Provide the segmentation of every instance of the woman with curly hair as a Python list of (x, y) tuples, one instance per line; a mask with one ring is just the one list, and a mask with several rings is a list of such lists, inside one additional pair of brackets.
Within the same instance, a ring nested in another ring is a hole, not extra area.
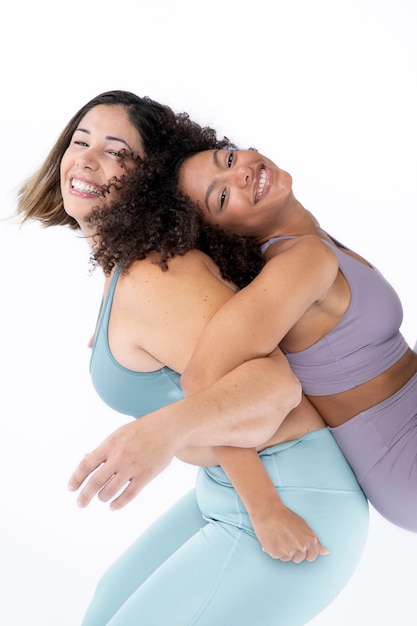
[(366, 496), (379, 513), (394, 524), (417, 533), (417, 355), (401, 334), (402, 307), (396, 292), (372, 264), (330, 236), (294, 196), (291, 176), (266, 157), (256, 151), (225, 148), (187, 154), (174, 152), (170, 170), (165, 171), (163, 192), (182, 205), (187, 197), (194, 204), (196, 212), (209, 224), (250, 239), (261, 247), (266, 262), (256, 279), (227, 303), (210, 321), (182, 378), (184, 389), (189, 384), (209, 385), (219, 371), (226, 372), (249, 359), (268, 354), (276, 345), (282, 349), (303, 387), (303, 391), (324, 419), (349, 462)]
[[(95, 495), (115, 509), (125, 505), (176, 456), (200, 467), (196, 488), (162, 516), (120, 558), (101, 579), (82, 626), (237, 625), (304, 624), (322, 610), (342, 589), (360, 560), (366, 538), (368, 521), (367, 503), (349, 467), (318, 414), (300, 393), (299, 385), (279, 349), (262, 359), (253, 359), (222, 375), (208, 387), (191, 389), (184, 398), (179, 380), (207, 323), (224, 304), (259, 272), (263, 261), (250, 242), (227, 234), (223, 237), (202, 222), (188, 202), (172, 205), (169, 196), (161, 204), (159, 194), (149, 196), (174, 147), (187, 153), (201, 130), (206, 148), (229, 146), (228, 139), (218, 140), (210, 129), (199, 129), (188, 117), (134, 94), (117, 91), (96, 96), (70, 120), (39, 172), (21, 188), (18, 211), (22, 218), (40, 220), (45, 226), (62, 225), (81, 229), (105, 275), (104, 296), (92, 345), (91, 374), (97, 393), (115, 410), (138, 419), (122, 426), (84, 458), (69, 481), (72, 491), (81, 487), (78, 504), (85, 507)], [(136, 170), (156, 176), (143, 181), (146, 203), (131, 195), (130, 173)], [(234, 268), (218, 267), (209, 254), (223, 259), (225, 247), (234, 249)], [(249, 459), (244, 466), (233, 450), (249, 449)], [(158, 155), (164, 165), (155, 175), (150, 156)], [(256, 534), (267, 541), (261, 546)]]

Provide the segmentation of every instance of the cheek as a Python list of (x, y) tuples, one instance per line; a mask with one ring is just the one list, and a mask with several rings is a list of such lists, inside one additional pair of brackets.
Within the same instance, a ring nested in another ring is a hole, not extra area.
[(230, 205), (226, 211), (224, 216), (225, 220), (231, 225), (245, 224), (249, 219), (251, 214), (248, 210), (247, 203), (234, 200), (233, 203), (231, 201)]
[(240, 236), (248, 236), (252, 235), (252, 229), (256, 220), (254, 218), (253, 209), (249, 212), (246, 203), (245, 205), (235, 206), (233, 207), (233, 211), (227, 211), (221, 225), (225, 228), (229, 229), (236, 234)]
[(118, 163), (113, 163), (109, 164), (103, 164), (102, 175), (105, 182), (109, 182), (113, 179), (120, 179), (125, 176), (129, 171), (129, 169), (133, 169), (134, 166), (129, 167), (129, 164), (121, 165)]

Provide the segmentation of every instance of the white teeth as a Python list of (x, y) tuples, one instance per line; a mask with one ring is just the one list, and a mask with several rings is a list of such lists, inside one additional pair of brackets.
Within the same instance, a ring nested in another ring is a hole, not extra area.
[(266, 180), (266, 172), (263, 168), (261, 171), (261, 172), (258, 185), (258, 191), (257, 193), (258, 199), (261, 197), (265, 186)]
[(87, 193), (98, 194), (96, 195), (101, 194), (101, 189), (98, 188), (92, 185), (87, 184), (79, 180), (73, 178), (72, 183), (72, 187), (78, 191)]

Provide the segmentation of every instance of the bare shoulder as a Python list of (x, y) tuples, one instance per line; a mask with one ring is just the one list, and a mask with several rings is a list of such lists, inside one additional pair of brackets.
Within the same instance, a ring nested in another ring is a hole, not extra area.
[(235, 291), (235, 286), (222, 278), (219, 268), (211, 258), (205, 253), (195, 248), (184, 255), (175, 257), (169, 260), (169, 269), (174, 273), (178, 272), (179, 273), (191, 274), (199, 276), (207, 275), (211, 279), (213, 278), (227, 285)]
[(182, 256), (174, 257), (168, 261), (168, 269), (161, 268), (156, 257), (150, 256), (143, 260), (134, 262), (127, 272), (121, 275), (118, 285), (118, 293), (120, 301), (124, 301), (127, 308), (140, 307), (141, 315), (147, 310), (151, 311), (154, 306), (163, 307), (164, 311), (176, 309), (184, 311), (188, 306), (192, 312), (196, 306), (211, 306), (217, 308), (235, 293), (232, 287), (222, 280), (217, 267), (208, 256), (197, 250), (193, 250)]
[(218, 282), (220, 288), (235, 291), (235, 286), (223, 279), (217, 266), (209, 256), (198, 250), (192, 250), (183, 255), (179, 255), (169, 259), (167, 269), (162, 268), (159, 263), (157, 255), (149, 255), (146, 259), (134, 262), (127, 272), (121, 276), (121, 280), (125, 285), (133, 288), (139, 284), (147, 289), (163, 287), (168, 289), (170, 285), (175, 289), (179, 282), (185, 289), (198, 285), (210, 285), (213, 289)]
[(326, 276), (331, 277), (335, 277), (338, 270), (338, 259), (333, 249), (324, 241), (319, 236), (312, 234), (308, 234), (288, 239), (282, 240), (271, 245), (268, 249), (266, 258), (267, 262), (262, 270), (261, 274), (268, 275), (280, 271), (284, 268), (290, 268), (301, 273), (303, 270), (309, 274), (316, 272), (325, 272)]
[(283, 239), (273, 243), (268, 249), (266, 256), (267, 260), (274, 258), (285, 252), (291, 251), (295, 251), (300, 255), (310, 255), (313, 259), (316, 255), (320, 258), (323, 254), (337, 261), (336, 255), (330, 246), (321, 238), (315, 234), (304, 234), (306, 235), (296, 236), (291, 238)]
[(133, 339), (135, 344), (159, 361), (177, 371), (182, 372), (192, 353), (202, 332), (211, 318), (225, 302), (232, 297), (233, 291), (217, 277), (208, 257), (197, 251), (192, 251), (186, 255), (175, 257), (169, 261), (167, 270), (163, 270), (154, 257), (133, 263), (127, 273), (121, 275), (118, 283), (113, 313), (119, 311), (124, 331)]

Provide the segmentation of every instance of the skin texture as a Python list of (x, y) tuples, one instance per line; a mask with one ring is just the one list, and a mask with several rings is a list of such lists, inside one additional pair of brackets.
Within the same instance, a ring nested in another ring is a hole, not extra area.
[(183, 191), (201, 206), (205, 219), (209, 222), (230, 230), (239, 235), (250, 236), (261, 242), (270, 238), (276, 227), (278, 206), (282, 222), (295, 211), (297, 205), (292, 190), (292, 179), (290, 175), (276, 166), (272, 161), (252, 150), (242, 151), (214, 150), (199, 153), (186, 160), (181, 169), (179, 183)]
[[(327, 552), (316, 535), (303, 520), (283, 506), (259, 460), (254, 447), (261, 448), (324, 426), (321, 419), (304, 400), (300, 410), (294, 410), (282, 430), (278, 430), (283, 419), (299, 401), (299, 387), (280, 352), (275, 350), (274, 356), (246, 363), (235, 372), (231, 372), (206, 389), (197, 389), (185, 400), (121, 427), (81, 461), (70, 479), (69, 490), (80, 490), (78, 504), (85, 507), (95, 495), (115, 509), (125, 505), (155, 476), (167, 466), (174, 455), (197, 464), (222, 463), (251, 512), (256, 532), (265, 550), (275, 558), (297, 562), (312, 560)], [(235, 288), (222, 280), (216, 267), (203, 253), (192, 251), (186, 255), (171, 259), (169, 272), (162, 272), (152, 256), (137, 262), (119, 280), (112, 312), (109, 340), (113, 355), (124, 366), (137, 371), (150, 371), (166, 365), (179, 372), (183, 371), (208, 320), (234, 294)], [(124, 174), (126, 164), (119, 159), (121, 150), (143, 155), (141, 137), (129, 121), (122, 106), (99, 105), (88, 112), (80, 122), (61, 161), (61, 190), (66, 213), (76, 220), (94, 250), (94, 232), (84, 219), (101, 200), (100, 193), (109, 181)], [(251, 483), (243, 474), (238, 450), (223, 446), (246, 446), (257, 470), (251, 473)], [(213, 414), (213, 394), (216, 399), (217, 412)], [(177, 332), (178, 328), (188, 329), (184, 336)], [(196, 423), (194, 415), (207, 416)], [(274, 414), (274, 420), (259, 417)], [(104, 283), (106, 292), (110, 278)], [(206, 403), (211, 410), (204, 410)]]
[[(236, 295), (209, 324), (183, 376), (184, 384), (207, 384), (221, 371), (229, 371), (239, 363), (268, 353), (278, 345), (290, 352), (301, 351), (315, 343), (330, 331), (342, 318), (350, 304), (350, 289), (338, 266), (336, 255), (324, 242), (328, 237), (312, 214), (308, 212), (294, 196), (291, 176), (261, 154), (250, 151), (206, 151), (187, 159), (182, 166), (179, 181), (182, 191), (199, 204), (206, 220), (238, 233), (251, 236), (261, 243), (275, 236), (296, 236), (296, 238), (273, 243), (266, 252), (267, 263), (255, 280)], [(349, 391), (329, 396), (310, 396), (309, 399), (330, 426), (337, 426), (362, 411), (388, 398), (405, 384), (417, 370), (417, 355), (410, 349), (395, 365), (375, 378)], [(367, 264), (365, 260), (353, 252), (346, 251), (361, 262)], [(207, 353), (213, 356), (207, 368)]]
[(101, 198), (104, 187), (111, 179), (123, 176), (126, 170), (125, 162), (120, 157), (123, 150), (143, 156), (143, 147), (141, 138), (134, 126), (130, 123), (122, 106), (99, 105), (87, 113), (74, 133), (71, 141), (61, 161), (60, 169), (61, 185), (61, 190), (65, 211), (79, 223), (82, 230), (85, 230), (84, 218), (98, 203)]

